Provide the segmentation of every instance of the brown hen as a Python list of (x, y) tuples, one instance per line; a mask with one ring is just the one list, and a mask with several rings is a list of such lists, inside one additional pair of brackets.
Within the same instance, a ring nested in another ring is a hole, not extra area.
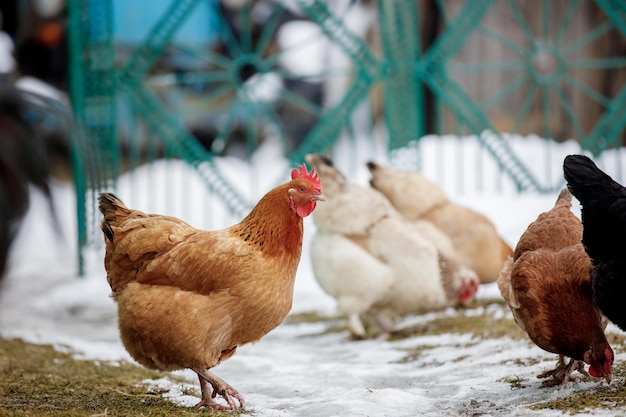
[[(245, 407), (244, 398), (233, 388), (208, 370), (234, 354), (238, 346), (257, 341), (281, 323), (291, 309), (295, 276), (301, 253), (303, 233), (303, 218), (311, 213), (319, 200), (323, 200), (319, 178), (314, 170), (309, 173), (304, 166), (292, 172), (292, 180), (269, 191), (240, 223), (221, 231), (204, 231), (196, 229), (176, 218), (149, 214), (127, 208), (114, 194), (106, 193), (99, 196), (100, 210), (104, 216), (101, 226), (104, 233), (106, 246), (105, 264), (108, 280), (118, 307), (120, 333), (123, 344), (134, 359), (147, 368), (165, 371), (189, 368), (198, 374), (203, 398), (198, 406), (233, 409)], [(224, 406), (212, 400), (219, 394), (228, 404)]]
[[(581, 243), (583, 229), (580, 221), (571, 211), (571, 194), (565, 188), (560, 194), (554, 207), (537, 218), (522, 235), (515, 249), (514, 257), (509, 259), (503, 267), (497, 282), (500, 292), (512, 311), (515, 321), (537, 346), (545, 350), (560, 355), (556, 369), (538, 375), (538, 378), (553, 377), (543, 382), (544, 386), (557, 385), (573, 380), (571, 373), (577, 370), (586, 376), (585, 363), (589, 364), (589, 374), (595, 377), (603, 377), (610, 383), (614, 354), (604, 334), (606, 322), (592, 300), (591, 281), (592, 264)], [(564, 356), (572, 359), (565, 365)]]

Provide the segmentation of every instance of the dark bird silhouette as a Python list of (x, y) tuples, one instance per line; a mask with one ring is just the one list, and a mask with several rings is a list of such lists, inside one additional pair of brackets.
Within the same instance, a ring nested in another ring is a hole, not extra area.
[[(33, 185), (42, 191), (50, 203), (53, 223), (58, 227), (55, 219), (49, 184), (51, 166), (49, 157), (52, 144), (49, 139), (52, 131), (42, 125), (42, 120), (53, 113), (46, 98), (19, 89), (9, 84), (0, 85), (0, 277), (5, 272), (9, 248), (29, 207), (29, 184)], [(68, 135), (66, 128), (59, 126), (66, 139)], [(66, 141), (64, 150), (69, 153)], [(53, 135), (59, 133), (58, 128)]]
[(626, 292), (626, 189), (597, 167), (591, 159), (582, 155), (570, 155), (565, 158), (563, 167), (565, 178), (572, 193), (582, 205), (581, 215), (584, 228), (582, 238), (583, 245), (593, 264), (592, 279), (593, 299), (605, 316), (623, 330), (626, 330), (626, 310), (623, 306), (623, 296)]

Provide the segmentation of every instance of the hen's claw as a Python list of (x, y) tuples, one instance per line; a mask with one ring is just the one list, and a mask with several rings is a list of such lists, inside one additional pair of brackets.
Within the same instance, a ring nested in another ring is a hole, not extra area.
[(567, 366), (565, 363), (562, 355), (560, 355), (557, 367), (554, 369), (537, 375), (537, 378), (543, 379), (544, 378), (552, 377), (552, 380), (547, 380), (542, 383), (542, 386), (547, 387), (559, 385), (567, 383), (571, 381), (576, 381), (575, 377), (571, 375), (574, 371), (577, 371), (585, 376), (589, 376), (588, 372), (586, 371), (584, 362), (577, 360), (571, 359)]
[[(245, 408), (245, 401), (242, 395), (235, 389), (224, 381), (207, 370), (197, 369), (192, 370), (198, 374), (201, 387), (202, 395), (202, 400), (195, 407), (209, 407), (215, 410), (236, 410)], [(212, 400), (219, 395), (226, 401), (227, 406), (222, 405)], [(234, 400), (235, 398), (239, 403), (239, 406)], [(208, 389), (210, 383), (212, 390)]]
[(199, 403), (195, 405), (196, 408), (200, 408), (207, 407), (217, 411), (231, 410), (228, 406), (221, 405), (211, 400), (202, 399)]

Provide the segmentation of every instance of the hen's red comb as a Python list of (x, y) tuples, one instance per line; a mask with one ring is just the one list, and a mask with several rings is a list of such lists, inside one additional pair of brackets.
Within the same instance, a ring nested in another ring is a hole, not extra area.
[(306, 179), (310, 181), (316, 190), (321, 191), (321, 183), (318, 174), (313, 167), (309, 173), (305, 163), (303, 163), (299, 169), (294, 168), (291, 173), (291, 178), (294, 179), (300, 178), (301, 179)]

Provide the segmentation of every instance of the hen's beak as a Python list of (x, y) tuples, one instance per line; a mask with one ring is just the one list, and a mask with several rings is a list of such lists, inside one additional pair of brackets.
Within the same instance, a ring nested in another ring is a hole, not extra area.
[(311, 200), (314, 201), (325, 201), (326, 199), (324, 195), (320, 192), (312, 195)]
[(593, 377), (599, 378), (602, 377), (610, 384), (612, 377), (610, 369), (607, 371), (601, 369), (590, 365), (589, 370), (589, 374)]

